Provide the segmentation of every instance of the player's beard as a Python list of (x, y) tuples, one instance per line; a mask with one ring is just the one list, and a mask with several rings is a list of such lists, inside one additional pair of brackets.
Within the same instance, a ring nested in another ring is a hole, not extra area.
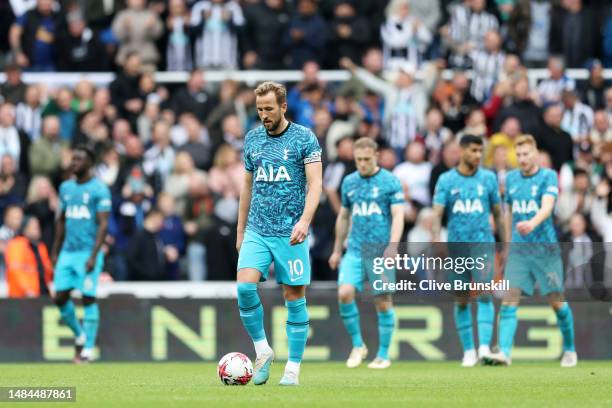
[(273, 132), (277, 131), (279, 126), (280, 126), (281, 121), (280, 117), (279, 119), (275, 121), (271, 121), (267, 127), (265, 122), (264, 125), (269, 132)]

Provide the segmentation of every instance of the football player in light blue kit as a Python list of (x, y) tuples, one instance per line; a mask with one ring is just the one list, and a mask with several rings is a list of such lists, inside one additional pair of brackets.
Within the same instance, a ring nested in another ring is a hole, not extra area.
[[(377, 163), (377, 145), (373, 140), (363, 137), (354, 144), (354, 154), (357, 170), (344, 178), (341, 188), (342, 205), (336, 221), (336, 233), (334, 249), (329, 261), (330, 267), (335, 270), (340, 264), (338, 280), (338, 293), (340, 314), (345, 327), (351, 338), (353, 348), (346, 363), (349, 368), (358, 367), (367, 356), (368, 350), (362, 339), (359, 312), (355, 299), (355, 290), (363, 291), (363, 281), (367, 278), (372, 286), (378, 318), (379, 346), (376, 357), (367, 367), (381, 369), (387, 368), (391, 365), (388, 352), (395, 325), (395, 317), (390, 291), (376, 288), (375, 280), (394, 281), (394, 271), (387, 271), (380, 275), (374, 274), (371, 256), (394, 256), (392, 244), (400, 243), (404, 224), (404, 193), (399, 179), (388, 171), (379, 167)], [(346, 254), (342, 258), (342, 249), (348, 233), (348, 246)], [(366, 247), (372, 248), (381, 254), (370, 254)], [(352, 225), (349, 234), (349, 225), (352, 219)]]
[[(96, 300), (96, 290), (99, 276), (102, 270), (104, 261), (101, 249), (106, 235), (109, 214), (111, 207), (111, 197), (109, 189), (99, 180), (94, 177), (91, 170), (95, 160), (94, 152), (84, 145), (74, 149), (71, 166), (75, 178), (62, 183), (59, 190), (60, 214), (56, 226), (55, 238), (52, 253), (52, 261), (55, 267), (54, 275), (55, 303), (59, 307), (62, 318), (75, 334), (76, 362), (86, 362), (91, 361), (99, 324), (99, 312)], [(75, 314), (75, 308), (70, 296), (72, 289), (77, 289), (81, 292), (84, 309), (83, 325), (81, 326)]]
[(509, 172), (506, 179), (506, 201), (509, 207), (506, 217), (508, 235), (511, 228), (511, 244), (505, 269), (505, 279), (509, 280), (510, 290), (504, 298), (500, 310), (498, 341), (500, 352), (492, 356), (491, 362), (496, 364), (511, 365), (511, 351), (517, 324), (517, 309), (522, 292), (529, 296), (533, 295), (535, 282), (539, 284), (540, 293), (546, 296), (557, 317), (557, 322), (563, 338), (563, 353), (561, 361), (561, 367), (574, 367), (577, 363), (577, 355), (575, 349), (573, 315), (568, 303), (564, 301), (563, 290), (563, 266), (556, 233), (553, 222), (553, 211), (558, 192), (558, 182), (556, 173), (552, 170), (538, 167), (538, 153), (536, 141), (530, 134), (518, 138), (515, 143), (519, 169)]
[(316, 137), (310, 130), (297, 124), (288, 122), (284, 115), (287, 109), (285, 86), (272, 82), (264, 82), (255, 89), (257, 111), (263, 125), (247, 133), (245, 140), (244, 159), (246, 171), (240, 201), (237, 231), (237, 248), (239, 252), (237, 280), (238, 303), (241, 320), (254, 343), (257, 356), (255, 363), (253, 381), (255, 385), (265, 384), (269, 377), (270, 366), (274, 359), (274, 353), (267, 340), (264, 328), (263, 309), (257, 290), (257, 283), (267, 279), (269, 266), (273, 261), (277, 282), (283, 285), (283, 294), (288, 311), (286, 326), (289, 354), (281, 385), (298, 385), (300, 366), (309, 331), (309, 320), (305, 296), (305, 288), (310, 282), (311, 273), (307, 235), (310, 224), (319, 202), (322, 186), (321, 150)]
[[(497, 227), (500, 231), (500, 236), (504, 237), (501, 203), (497, 179), (493, 172), (480, 167), (483, 148), (482, 138), (471, 135), (464, 135), (460, 141), (461, 151), (461, 159), (457, 167), (442, 174), (437, 182), (433, 199), (434, 221), (434, 241), (438, 241), (442, 217), (446, 210), (448, 215), (448, 243), (458, 243), (450, 245), (449, 250), (456, 249), (471, 257), (487, 256), (486, 266), (484, 270), (465, 271), (463, 274), (453, 273), (453, 278), (466, 281), (487, 282), (493, 279), (493, 268), (495, 240), (489, 220), (492, 212)], [(477, 354), (474, 341), (470, 293), (457, 293), (454, 308), (454, 314), (457, 331), (464, 351), (462, 366), (472, 367), (491, 353), (490, 344), (492, 339), (495, 311), (491, 294), (483, 293), (477, 297), (477, 322), (479, 346)]]

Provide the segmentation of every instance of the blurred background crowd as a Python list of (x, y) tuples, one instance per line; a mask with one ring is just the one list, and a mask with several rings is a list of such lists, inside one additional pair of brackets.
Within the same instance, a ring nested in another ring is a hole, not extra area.
[[(112, 191), (114, 203), (105, 247), (107, 280), (234, 280), (236, 263), (235, 230), (243, 172), (242, 153), (245, 132), (258, 125), (253, 88), (237, 81), (207, 82), (207, 71), (301, 69), (304, 80), (288, 84), (289, 119), (313, 129), (324, 151), (324, 193), (310, 232), (314, 280), (332, 280), (336, 277), (326, 264), (332, 248), (334, 219), (341, 205), (339, 190), (343, 177), (355, 169), (352, 158), (354, 140), (365, 135), (380, 142), (380, 166), (394, 172), (402, 181), (407, 202), (405, 209), (406, 240), (423, 243), (431, 240), (431, 198), (438, 176), (459, 161), (458, 139), (465, 133), (485, 138), (484, 166), (496, 172), (503, 194), (505, 174), (516, 166), (512, 141), (520, 134), (533, 134), (541, 150), (540, 165), (557, 170), (561, 190), (555, 215), (560, 239), (571, 243), (612, 242), (612, 88), (604, 76), (604, 67), (612, 67), (612, 7), (607, 0), (293, 0), (151, 0), (0, 0), (0, 63), (7, 79), (0, 85), (0, 245), (3, 275), (15, 252), (27, 247), (10, 244), (20, 234), (35, 244), (32, 265), (40, 270), (53, 239), (58, 185), (69, 176), (70, 149), (83, 141), (94, 145), (98, 159), (94, 172)], [(63, 72), (114, 71), (115, 79), (106, 87), (82, 80), (69, 87), (23, 82), (23, 72)], [(190, 72), (185, 84), (156, 84), (157, 71)], [(320, 69), (349, 69), (352, 79), (341, 82), (323, 82)], [(579, 287), (593, 279), (586, 271), (567, 280), (569, 286)], [(546, 68), (547, 76), (536, 84), (528, 78), (528, 68)], [(588, 78), (580, 81), (567, 77), (566, 68), (588, 69)], [(588, 246), (576, 244), (576, 251), (583, 252)], [(451, 69), (451, 76), (442, 76), (443, 69)], [(612, 276), (606, 276), (606, 283), (612, 287)]]

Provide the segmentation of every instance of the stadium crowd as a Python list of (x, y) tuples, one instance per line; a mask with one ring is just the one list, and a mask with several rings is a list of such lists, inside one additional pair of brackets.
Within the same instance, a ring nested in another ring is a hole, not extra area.
[[(560, 239), (567, 242), (612, 242), (612, 89), (602, 70), (612, 66), (612, 8), (607, 1), (555, 0), (426, 0), (241, 0), (97, 1), (12, 0), (0, 2), (0, 60), (7, 77), (0, 87), (0, 251), (3, 255), (2, 274), (7, 275), (15, 264), (49, 276), (48, 250), (53, 240), (58, 185), (69, 176), (71, 148), (83, 142), (94, 146), (98, 159), (96, 175), (112, 189), (113, 207), (105, 249), (107, 280), (233, 280), (237, 258), (235, 241), (238, 201), (244, 169), (241, 159), (245, 132), (259, 124), (252, 88), (232, 80), (208, 84), (205, 71), (232, 69), (302, 69), (304, 80), (288, 85), (289, 118), (313, 129), (324, 151), (324, 194), (312, 225), (311, 250), (314, 280), (328, 280), (336, 278), (326, 263), (333, 246), (333, 224), (340, 205), (341, 178), (356, 169), (352, 160), (353, 140), (364, 135), (380, 142), (380, 165), (394, 172), (404, 184), (406, 239), (417, 243), (431, 240), (431, 199), (437, 178), (459, 161), (459, 138), (466, 133), (484, 137), (486, 146), (482, 164), (496, 172), (503, 194), (505, 174), (517, 165), (512, 142), (519, 134), (533, 134), (541, 150), (541, 165), (558, 171), (561, 191), (555, 213)], [(97, 86), (83, 79), (71, 88), (45, 83), (23, 83), (22, 72), (115, 71), (116, 77), (109, 86)], [(189, 80), (182, 86), (155, 83), (154, 71), (190, 71)], [(352, 79), (342, 83), (326, 83), (319, 78), (319, 69), (348, 69)], [(550, 75), (535, 86), (527, 78), (527, 68), (546, 67)], [(589, 78), (580, 82), (566, 76), (566, 68), (588, 68)], [(568, 285), (580, 287), (592, 278), (586, 273), (568, 280)], [(22, 296), (33, 296), (45, 290), (34, 280)], [(451, 79), (441, 76), (444, 68), (454, 69)]]

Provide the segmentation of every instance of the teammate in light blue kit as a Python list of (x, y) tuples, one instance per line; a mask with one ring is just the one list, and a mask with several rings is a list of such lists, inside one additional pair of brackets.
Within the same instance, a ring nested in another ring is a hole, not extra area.
[(498, 340), (501, 351), (490, 357), (493, 364), (511, 365), (511, 351), (517, 324), (516, 314), (521, 294), (533, 295), (535, 282), (539, 283), (540, 293), (546, 296), (557, 317), (557, 322), (563, 338), (563, 353), (561, 361), (561, 367), (574, 367), (577, 363), (577, 354), (575, 350), (573, 315), (568, 303), (564, 301), (563, 290), (563, 264), (552, 217), (555, 203), (558, 193), (557, 175), (553, 170), (541, 168), (537, 165), (538, 155), (536, 140), (530, 135), (520, 136), (515, 142), (516, 153), (520, 169), (509, 172), (506, 179), (506, 201), (510, 207), (506, 217), (507, 232), (511, 230), (511, 245), (505, 269), (505, 279), (509, 280), (510, 290), (504, 298), (500, 311)]
[[(338, 293), (340, 314), (346, 329), (351, 337), (353, 348), (346, 363), (349, 368), (358, 367), (367, 356), (368, 351), (361, 335), (359, 312), (355, 299), (355, 290), (363, 291), (363, 281), (367, 278), (372, 285), (378, 317), (379, 347), (376, 357), (367, 367), (381, 370), (390, 366), (388, 351), (395, 325), (395, 317), (390, 291), (376, 290), (375, 280), (394, 281), (394, 271), (388, 271), (383, 275), (375, 275), (371, 265), (372, 256), (394, 256), (391, 244), (400, 243), (404, 224), (404, 193), (399, 180), (391, 173), (377, 165), (377, 143), (365, 137), (358, 140), (354, 146), (354, 154), (357, 170), (344, 178), (341, 188), (342, 205), (336, 221), (336, 234), (334, 250), (329, 260), (330, 267), (335, 270), (340, 263), (338, 282)], [(348, 233), (348, 246), (346, 254), (342, 258), (342, 249)], [(380, 248), (380, 254), (371, 254), (365, 247)], [(349, 223), (352, 219), (352, 226), (349, 234)], [(383, 250), (389, 246), (389, 251)]]
[(288, 311), (286, 330), (289, 342), (289, 356), (280, 385), (298, 385), (300, 365), (309, 331), (309, 321), (304, 289), (310, 282), (311, 273), (307, 233), (319, 201), (322, 185), (321, 151), (316, 137), (309, 129), (287, 121), (285, 115), (287, 108), (285, 86), (272, 82), (264, 82), (255, 89), (257, 111), (263, 125), (246, 134), (244, 155), (245, 169), (245, 179), (241, 193), (237, 231), (237, 248), (239, 252), (237, 280), (238, 302), (241, 319), (254, 344), (257, 356), (255, 363), (253, 381), (255, 385), (265, 384), (269, 377), (270, 366), (274, 359), (274, 353), (267, 341), (263, 321), (263, 308), (257, 292), (257, 283), (267, 279), (269, 266), (273, 261), (277, 282), (283, 285), (283, 294)]
[[(95, 159), (93, 151), (84, 145), (74, 149), (71, 165), (75, 178), (62, 183), (59, 190), (60, 210), (52, 253), (52, 261), (55, 266), (54, 276), (55, 302), (59, 308), (62, 318), (75, 334), (76, 362), (86, 362), (91, 361), (96, 339), (99, 321), (99, 312), (96, 300), (96, 291), (98, 279), (103, 267), (103, 254), (100, 250), (106, 235), (109, 214), (111, 207), (111, 197), (109, 189), (100, 181), (93, 177), (91, 169)], [(79, 324), (70, 294), (73, 289), (78, 289), (82, 294), (84, 309), (83, 326)]]
[[(442, 215), (448, 210), (448, 243), (458, 243), (449, 245), (450, 252), (461, 252), (461, 256), (478, 257), (486, 255), (488, 260), (484, 270), (467, 271), (462, 274), (454, 273), (452, 278), (466, 281), (487, 282), (493, 279), (493, 268), (495, 240), (489, 220), (492, 213), (503, 238), (503, 224), (499, 190), (496, 176), (490, 171), (480, 167), (483, 147), (483, 139), (472, 135), (464, 135), (460, 141), (462, 153), (459, 165), (441, 175), (436, 185), (433, 201), (434, 219), (434, 240), (438, 241)], [(454, 309), (455, 322), (464, 353), (462, 363), (463, 367), (472, 367), (491, 353), (490, 345), (492, 338), (495, 312), (491, 294), (482, 293), (477, 298), (477, 320), (479, 347), (477, 355), (474, 341), (470, 293), (457, 293)]]

